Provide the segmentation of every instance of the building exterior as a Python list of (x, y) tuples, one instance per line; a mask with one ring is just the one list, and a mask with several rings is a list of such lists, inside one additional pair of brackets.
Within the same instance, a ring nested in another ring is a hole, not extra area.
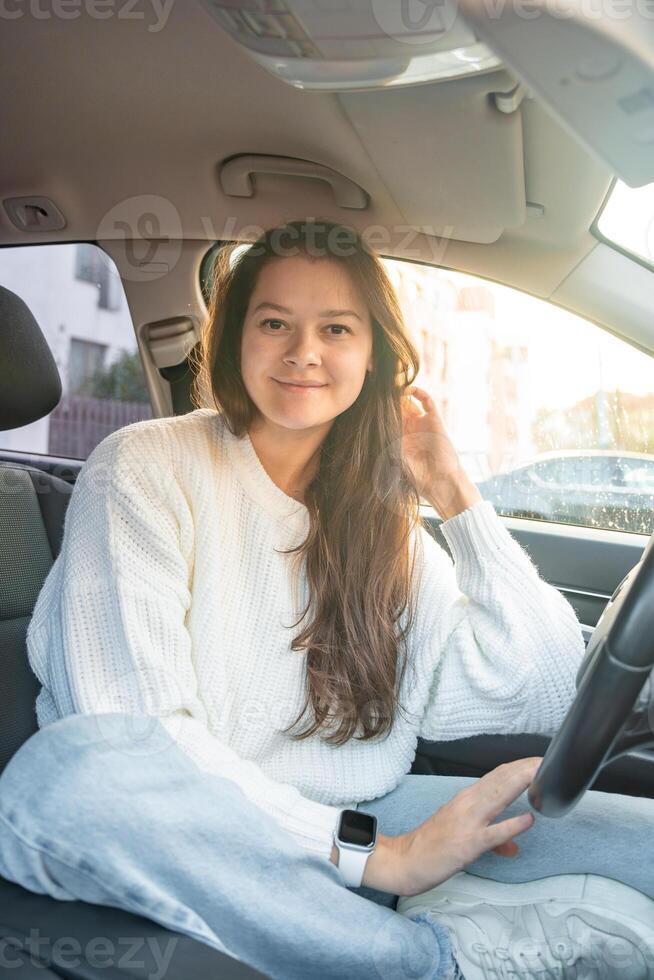
[[(89, 243), (52, 244), (0, 249), (0, 283), (21, 297), (28, 305), (43, 332), (55, 359), (62, 380), (63, 396), (57, 411), (60, 421), (96, 371), (110, 367), (123, 353), (136, 351), (136, 341), (132, 322), (121, 280), (113, 262), (99, 247)], [(7, 450), (58, 455), (60, 451), (53, 445), (50, 416), (16, 430), (0, 432), (0, 447)], [(90, 452), (89, 440), (84, 438), (85, 418), (82, 404), (75, 402), (76, 413), (75, 424), (82, 427), (82, 459)], [(127, 419), (150, 416), (149, 405), (131, 409)], [(105, 434), (106, 425), (97, 429), (97, 436)], [(111, 411), (110, 405), (103, 405), (105, 414)]]
[(449, 436), (459, 453), (463, 466), (473, 480), (483, 480), (491, 474), (509, 469), (535, 452), (531, 434), (528, 348), (517, 332), (507, 338), (506, 324), (497, 324), (493, 292), (486, 284), (462, 285), (458, 276), (447, 271), (409, 263), (386, 261), (386, 269), (400, 297), (408, 329), (420, 356), (421, 369), (416, 384), (428, 390), (436, 402)]

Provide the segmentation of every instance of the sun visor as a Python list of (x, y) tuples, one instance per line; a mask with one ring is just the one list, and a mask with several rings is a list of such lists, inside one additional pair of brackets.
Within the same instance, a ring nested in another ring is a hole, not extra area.
[(525, 187), (521, 114), (518, 106), (512, 111), (500, 111), (503, 92), (509, 92), (515, 83), (505, 72), (447, 82), (373, 92), (339, 93), (338, 98), (371, 158), (378, 173), (408, 225), (424, 230), (426, 234), (483, 244), (495, 242), (505, 229), (523, 225), (527, 214)]
[(640, 187), (654, 180), (654, 10), (650, 3), (608, 6), (586, 4), (578, 0), (530, 0), (528, 18), (520, 4), (489, 5), (485, 0), (461, 0), (462, 11), (471, 26), (502, 59), (503, 63), (539, 98), (561, 124), (630, 187)]

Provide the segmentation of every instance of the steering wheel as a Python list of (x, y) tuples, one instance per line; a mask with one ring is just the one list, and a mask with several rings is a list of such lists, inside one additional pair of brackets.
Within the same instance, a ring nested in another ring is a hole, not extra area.
[(640, 560), (617, 587), (595, 627), (576, 677), (577, 694), (558, 732), (552, 740), (528, 792), (528, 800), (533, 809), (548, 817), (562, 816), (576, 805), (605, 764), (635, 747), (654, 744), (654, 534), (652, 534)]

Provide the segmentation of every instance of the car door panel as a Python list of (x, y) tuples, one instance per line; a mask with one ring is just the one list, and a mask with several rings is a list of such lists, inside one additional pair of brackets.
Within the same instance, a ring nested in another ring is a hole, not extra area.
[[(648, 539), (646, 535), (563, 524), (557, 524), (519, 518), (502, 517), (503, 522), (510, 532), (531, 557), (543, 579), (559, 588), (572, 605), (581, 623), (589, 627), (595, 627), (605, 606), (615, 589), (632, 567), (639, 561)], [(433, 513), (424, 515), (426, 525), (443, 547), (449, 552), (445, 539), (438, 529), (441, 522)]]

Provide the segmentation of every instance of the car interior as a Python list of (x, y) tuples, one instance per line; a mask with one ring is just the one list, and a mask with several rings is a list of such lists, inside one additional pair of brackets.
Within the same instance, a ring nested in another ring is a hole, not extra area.
[[(88, 450), (37, 449), (7, 437), (55, 418), (67, 385), (60, 357), (39, 323), (45, 315), (10, 273), (15, 258), (57, 246), (93, 246), (106, 256), (124, 291), (150, 417), (192, 412), (193, 353), (205, 314), (207, 261), (221, 242), (253, 242), (263, 229), (307, 215), (354, 226), (384, 258), (400, 266), (445, 270), (508, 288), (573, 315), (647, 359), (654, 351), (654, 21), (635, 5), (623, 20), (570, 5), (564, 17), (552, 2), (533, 0), (528, 18), (516, 3), (403, 4), (374, 0), (335, 4), (316, 0), (218, 0), (15, 2), (0, 7), (3, 144), (0, 166), (0, 520), (0, 771), (37, 728), (34, 704), (40, 685), (28, 665), (25, 635), (36, 598), (59, 549), (68, 501)], [(569, 764), (583, 731), (587, 787), (654, 799), (654, 748), (650, 728), (629, 740), (624, 726), (654, 663), (647, 587), (654, 569), (644, 558), (654, 523), (645, 531), (510, 515), (501, 518), (540, 571), (572, 603), (593, 656), (631, 594), (641, 629), (615, 631), (640, 679), (605, 733), (602, 726), (614, 693), (606, 679), (577, 710), (577, 726), (562, 735), (551, 759), (558, 777)], [(113, 972), (64, 962), (56, 938), (173, 936), (164, 926), (115, 908), (52, 899), (0, 878), (0, 939), (9, 940), (14, 977), (152, 976), (150, 950)], [(420, 740), (411, 773), (481, 776), (503, 762), (546, 753), (554, 739), (535, 733), (506, 733), (438, 743)], [(181, 934), (170, 965), (171, 976), (242, 978), (262, 973)], [(644, 248), (626, 246), (601, 223), (616, 194), (648, 192), (636, 210), (645, 217)], [(654, 458), (654, 371), (644, 419), (643, 457)], [(51, 939), (41, 948), (38, 972), (30, 961), (29, 934), (36, 926)], [(437, 514), (425, 506), (422, 519), (446, 550)], [(563, 345), (554, 353), (563, 366), (570, 354)], [(30, 276), (41, 277), (36, 258)]]

